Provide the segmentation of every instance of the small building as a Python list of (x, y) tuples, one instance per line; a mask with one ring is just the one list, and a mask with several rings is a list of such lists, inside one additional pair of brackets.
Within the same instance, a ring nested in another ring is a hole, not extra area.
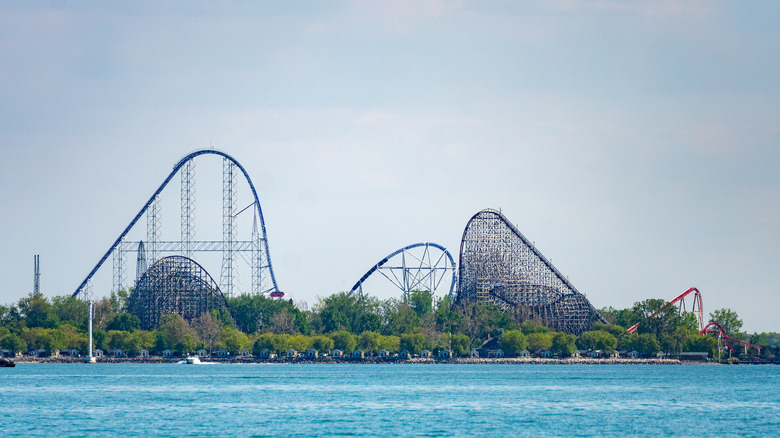
[(27, 356), (32, 357), (46, 357), (49, 355), (47, 350), (43, 349), (37, 349), (35, 350), (30, 350), (27, 352)]
[(423, 358), (431, 358), (432, 356), (432, 352), (429, 350), (422, 350), (420, 354), (420, 357)]
[(163, 357), (168, 358), (174, 357), (173, 356), (173, 351), (169, 349), (167, 349), (163, 351)]
[(0, 349), (0, 357), (12, 357), (12, 355), (13, 355), (11, 351), (7, 349)]
[(539, 357), (544, 358), (552, 358), (553, 355), (551, 351), (549, 350), (544, 350), (537, 352), (539, 353)]
[(208, 352), (204, 349), (198, 349), (196, 353), (197, 357), (202, 358), (204, 358), (208, 356)]
[(294, 349), (288, 349), (286, 353), (286, 357), (290, 359), (292, 359), (297, 358), (299, 353)]
[(112, 357), (115, 358), (122, 358), (126, 357), (126, 355), (124, 351), (121, 349), (117, 348), (110, 351)]
[(104, 355), (104, 354), (103, 350), (99, 349), (96, 349), (93, 351), (94, 357), (99, 358), (103, 357)]
[(453, 354), (451, 350), (441, 350), (439, 353), (439, 358), (444, 359), (452, 359)]
[(490, 358), (503, 358), (504, 354), (503, 350), (499, 349), (489, 349), (487, 357)]
[(408, 350), (403, 350), (399, 353), (398, 357), (399, 359), (406, 360), (410, 359), (411, 356)]
[(639, 358), (640, 354), (638, 351), (634, 350), (630, 351), (626, 350), (622, 350), (618, 351), (618, 357), (622, 358), (626, 358), (633, 359)]
[(139, 355), (138, 356), (142, 358), (148, 358), (150, 355), (149, 351), (145, 349), (143, 349), (139, 351)]
[(335, 349), (333, 350), (332, 351), (332, 357), (337, 358), (342, 358), (344, 354), (345, 353), (341, 350), (339, 349)]
[(79, 350), (75, 348), (71, 348), (69, 349), (65, 349), (60, 351), (60, 355), (64, 356), (75, 357), (79, 357)]
[(379, 351), (379, 357), (382, 358), (386, 359), (390, 357), (390, 352), (387, 350), (383, 349)]
[(250, 351), (246, 349), (242, 349), (240, 353), (241, 357), (244, 358), (248, 358), (252, 356)]
[(362, 359), (364, 358), (365, 353), (361, 350), (356, 349), (356, 350), (353, 351), (352, 356), (353, 358)]
[(523, 358), (527, 358), (531, 356), (530, 352), (526, 349), (523, 349), (523, 350), (519, 352), (519, 357)]
[(228, 351), (224, 349), (220, 349), (217, 353), (217, 356), (221, 358), (225, 358), (229, 357), (229, 353)]
[(704, 352), (681, 352), (680, 355), (680, 360), (695, 361), (708, 361), (708, 353)]
[(305, 358), (308, 359), (318, 359), (319, 355), (318, 350), (314, 349), (307, 349), (305, 353)]
[(269, 349), (264, 349), (260, 351), (258, 355), (259, 358), (266, 359), (270, 358), (271, 354)]
[(472, 349), (469, 353), (469, 357), (472, 358), (479, 358), (480, 356), (479, 351), (476, 349)]

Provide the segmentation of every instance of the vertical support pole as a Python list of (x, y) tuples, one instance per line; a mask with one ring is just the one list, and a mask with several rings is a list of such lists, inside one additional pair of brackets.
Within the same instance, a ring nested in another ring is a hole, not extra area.
[(194, 159), (189, 159), (181, 169), (181, 235), (182, 249), (181, 253), (183, 257), (191, 258), (192, 249), (191, 248), (191, 243), (194, 236), (195, 189), (195, 166)]
[(93, 325), (94, 309), (93, 302), (91, 299), (89, 302), (89, 307), (88, 330), (89, 346), (88, 357), (91, 362), (93, 356)]
[(234, 215), (234, 210), (236, 198), (235, 164), (230, 160), (224, 157), (223, 163), (223, 259), (221, 276), (222, 292), (229, 297), (233, 297), (234, 275), (234, 252), (233, 248), (235, 228)]
[(147, 235), (148, 257), (147, 255), (148, 264), (151, 265), (156, 262), (158, 255), (157, 243), (160, 237), (160, 218), (161, 214), (159, 205), (160, 199), (160, 195), (157, 195), (149, 206), (146, 213), (147, 217)]
[(34, 293), (37, 294), (40, 292), (40, 268), (39, 255), (34, 255)]

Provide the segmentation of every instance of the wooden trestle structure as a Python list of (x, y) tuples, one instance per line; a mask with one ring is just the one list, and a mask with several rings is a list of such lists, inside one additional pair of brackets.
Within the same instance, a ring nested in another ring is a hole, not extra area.
[(501, 212), (487, 208), (473, 216), (468, 223), (463, 235), (460, 249), (459, 282), (456, 302), (464, 304), (476, 301), (486, 301), (497, 305), (504, 310), (512, 309), (524, 319), (535, 319), (554, 330), (578, 335), (591, 329), (595, 321), (607, 322), (583, 295), (511, 224)]

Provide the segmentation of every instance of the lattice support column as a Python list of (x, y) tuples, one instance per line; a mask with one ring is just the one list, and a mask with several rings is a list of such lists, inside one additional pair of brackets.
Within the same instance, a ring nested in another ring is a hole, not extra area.
[(195, 234), (194, 224), (195, 212), (195, 161), (191, 159), (185, 163), (181, 169), (181, 234), (182, 250), (181, 254), (187, 258), (191, 258), (192, 250), (191, 243)]
[(236, 226), (234, 218), (234, 211), (237, 198), (235, 172), (236, 174), (236, 167), (234, 163), (227, 159), (223, 159), (223, 240), (224, 244), (221, 277), (222, 293), (228, 297), (233, 297), (234, 289), (234, 250), (233, 252), (235, 230)]
[(263, 246), (264, 242), (261, 237), (258, 227), (257, 218), (257, 214), (253, 214), (252, 248), (252, 265), (251, 269), (252, 275), (252, 294), (257, 295), (263, 293), (263, 286), (264, 282), (263, 275)]
[(146, 213), (147, 217), (147, 262), (150, 267), (159, 258), (157, 244), (160, 240), (161, 218), (160, 199), (160, 195), (157, 195), (149, 206)]
[(118, 291), (123, 288), (126, 283), (126, 267), (124, 253), (121, 243), (123, 243), (124, 243), (124, 239), (113, 251), (113, 291)]

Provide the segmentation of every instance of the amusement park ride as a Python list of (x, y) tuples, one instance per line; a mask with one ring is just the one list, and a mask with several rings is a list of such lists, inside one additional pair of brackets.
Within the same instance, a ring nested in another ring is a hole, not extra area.
[[(240, 163), (228, 154), (214, 149), (205, 149), (192, 152), (181, 159), (72, 294), (88, 301), (92, 300), (92, 279), (110, 256), (113, 261), (113, 291), (127, 288), (127, 263), (133, 254), (136, 261), (136, 273), (132, 291), (125, 301), (126, 310), (138, 316), (144, 329), (156, 325), (160, 314), (175, 313), (189, 319), (213, 308), (227, 307), (226, 299), (247, 292), (276, 299), (291, 299), (291, 295), (279, 290), (271, 261), (265, 224), (256, 189), (248, 173)], [(461, 241), (458, 267), (446, 247), (430, 242), (411, 244), (391, 253), (370, 268), (348, 292), (362, 296), (369, 277), (378, 276), (385, 279), (405, 296), (414, 291), (451, 296), (456, 303), (486, 301), (529, 318), (538, 319), (554, 330), (577, 334), (590, 330), (596, 321), (607, 322), (591, 304), (499, 210), (481, 210), (469, 220)], [(210, 157), (222, 159), (221, 239), (195, 240), (195, 160)], [(162, 240), (161, 212), (162, 193), (178, 173), (180, 177), (180, 233), (178, 239)], [(695, 287), (675, 297), (652, 317), (676, 304), (684, 311), (686, 297), (692, 298), (692, 310), (697, 317), (700, 334), (715, 333), (730, 349), (734, 343), (747, 347), (758, 347), (730, 337), (715, 323), (704, 325), (701, 295)], [(206, 259), (221, 255), (219, 267), (219, 281), (214, 280), (206, 269)], [(248, 266), (251, 287), (248, 292), (240, 287), (239, 268), (241, 260)], [(142, 218), (146, 220), (145, 239), (130, 240), (130, 236), (143, 235), (142, 227), (130, 234)], [(244, 187), (240, 193), (238, 183), (243, 175)], [(637, 330), (638, 324), (629, 329), (630, 334)]]
[[(692, 303), (690, 312), (696, 316), (698, 324), (699, 334), (703, 335), (708, 334), (715, 334), (720, 341), (720, 344), (724, 346), (730, 351), (734, 351), (733, 343), (742, 346), (745, 354), (748, 354), (748, 347), (754, 348), (760, 355), (761, 347), (752, 344), (729, 336), (721, 326), (715, 322), (710, 322), (705, 325), (703, 316), (702, 299), (700, 291), (696, 288), (690, 288), (685, 291), (674, 298), (648, 317), (646, 320), (657, 316), (678, 303), (680, 313), (688, 311), (685, 304), (685, 298), (692, 294)], [(631, 327), (627, 330), (629, 334), (635, 333), (642, 322), (640, 322)]]

